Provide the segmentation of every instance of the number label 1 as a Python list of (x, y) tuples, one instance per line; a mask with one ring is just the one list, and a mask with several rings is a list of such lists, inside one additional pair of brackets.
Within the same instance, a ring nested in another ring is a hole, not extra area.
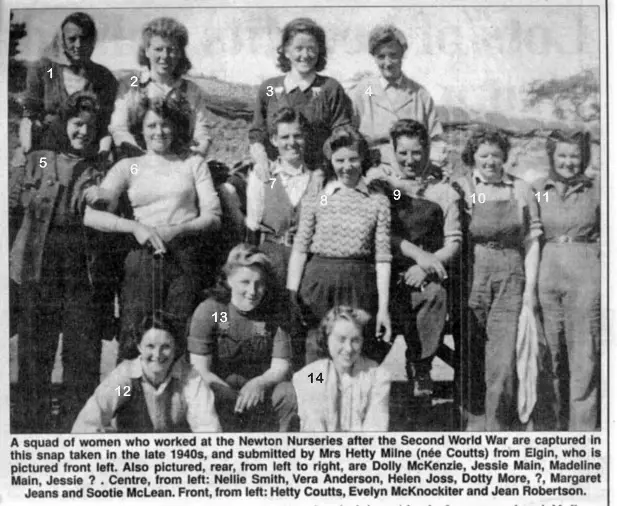
[(310, 380), (311, 384), (312, 383), (316, 382), (323, 383), (322, 373), (320, 373), (314, 378), (313, 372), (312, 374), (311, 372), (308, 376)]
[(137, 76), (132, 76), (131, 78), (131, 82), (130, 86), (133, 87), (137, 87), (138, 85), (138, 80)]
[[(122, 389), (121, 386), (117, 386), (114, 390), (116, 391), (118, 396), (122, 396), (129, 397), (131, 396), (130, 391), (131, 387), (129, 386), (124, 386)], [(122, 395), (121, 392), (124, 391), (124, 392)]]
[(541, 202), (541, 195), (544, 195), (546, 203), (547, 201), (548, 203), (548, 192), (546, 192), (543, 194), (542, 194), (539, 192), (538, 192), (534, 194), (539, 202)]
[(227, 312), (222, 312), (218, 313), (216, 312), (212, 314), (212, 318), (213, 317), (215, 322), (219, 322), (226, 323), (227, 321)]
[(471, 198), (473, 204), (475, 204), (477, 199), (478, 204), (479, 203), (484, 203), (486, 202), (486, 198), (484, 193), (478, 193), (476, 198), (476, 193), (474, 193), (470, 195), (470, 199)]
[(47, 71), (45, 72), (49, 73), (50, 79), (54, 76), (52, 76), (53, 72), (53, 68), (51, 68)]

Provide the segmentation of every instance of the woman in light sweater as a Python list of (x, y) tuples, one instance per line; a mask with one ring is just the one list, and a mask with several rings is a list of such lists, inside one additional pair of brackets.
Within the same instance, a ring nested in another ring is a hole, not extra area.
[[(146, 153), (139, 157), (123, 159), (112, 167), (99, 187), (89, 190), (86, 199), (92, 207), (100, 202), (106, 203), (105, 211), (89, 207), (86, 211), (84, 224), (98, 230), (116, 233), (132, 234), (136, 240), (126, 259), (122, 295), (120, 350), (119, 359), (125, 358), (127, 337), (134, 331), (146, 312), (155, 307), (171, 313), (176, 320), (180, 336), (184, 336), (184, 327), (197, 302), (198, 293), (202, 289), (201, 250), (204, 243), (203, 234), (212, 232), (220, 225), (221, 208), (206, 161), (200, 156), (186, 156), (186, 148), (190, 140), (190, 120), (186, 101), (174, 97), (149, 99), (145, 95), (132, 115), (136, 120), (131, 125), (131, 132)], [(133, 219), (123, 218), (115, 214), (126, 191)]]

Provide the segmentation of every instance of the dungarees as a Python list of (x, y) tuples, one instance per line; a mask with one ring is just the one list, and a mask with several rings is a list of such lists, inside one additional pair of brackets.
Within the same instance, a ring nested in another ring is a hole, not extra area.
[(512, 192), (511, 200), (489, 201), (474, 204), (470, 227), (470, 239), (474, 245), (473, 280), (468, 304), (470, 331), (474, 336), (485, 340), (484, 366), (485, 384), (485, 431), (495, 431), (512, 429), (517, 420), (516, 399), (516, 346), (518, 319), (521, 311), (525, 282), (523, 246), (523, 227), (521, 222), (519, 206)]

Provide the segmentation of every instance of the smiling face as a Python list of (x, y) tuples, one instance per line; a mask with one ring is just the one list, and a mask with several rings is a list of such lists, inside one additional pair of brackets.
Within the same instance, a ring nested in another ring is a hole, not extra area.
[(418, 137), (401, 136), (397, 140), (395, 154), (399, 167), (403, 173), (407, 178), (412, 178), (421, 173), (427, 164), (428, 156), (427, 150), (422, 145)]
[(173, 73), (181, 59), (181, 48), (171, 39), (156, 36), (152, 36), (145, 51), (145, 54), (149, 62), (149, 66), (152, 73), (157, 76), (166, 77), (173, 75)]
[(143, 371), (147, 379), (155, 386), (163, 382), (167, 376), (175, 357), (175, 342), (171, 334), (165, 330), (153, 328), (147, 331), (143, 336), (138, 346)]
[(93, 114), (84, 111), (79, 114), (81, 115), (68, 119), (66, 129), (69, 141), (72, 148), (77, 151), (83, 151), (91, 144), (95, 136), (96, 130), (96, 119)]
[(258, 307), (263, 300), (266, 293), (266, 286), (265, 274), (261, 268), (254, 266), (247, 267), (244, 266), (234, 269), (227, 278), (227, 282), (231, 289), (231, 301), (234, 306), (242, 311), (248, 312)]
[(352, 322), (345, 319), (339, 319), (334, 324), (328, 338), (328, 350), (330, 355), (337, 370), (343, 372), (349, 372), (362, 353), (363, 337), (361, 328)]
[(316, 39), (312, 35), (305, 33), (297, 33), (286, 46), (284, 52), (285, 56), (290, 62), (292, 69), (296, 71), (299, 75), (306, 75), (314, 72), (318, 60), (319, 52), (319, 47)]
[(298, 121), (291, 123), (277, 123), (277, 133), (271, 136), (271, 143), (277, 148), (281, 159), (291, 164), (297, 164), (303, 161), (305, 145), (305, 138), (303, 130)]
[(387, 81), (393, 82), (400, 78), (402, 74), (402, 61), (404, 52), (402, 46), (396, 41), (392, 41), (385, 44), (380, 45), (376, 50), (373, 56), (381, 74)]
[(489, 182), (502, 180), (503, 172), (503, 165), (505, 161), (505, 156), (502, 150), (497, 144), (491, 143), (482, 143), (479, 146), (474, 155), (474, 162), (475, 168), (479, 170), (480, 174)]
[(357, 149), (350, 147), (343, 147), (338, 149), (332, 154), (331, 161), (333, 169), (339, 181), (349, 188), (354, 188), (358, 183), (362, 175), (362, 159)]
[(82, 63), (89, 60), (94, 48), (94, 40), (84, 37), (84, 29), (73, 23), (69, 22), (64, 25), (62, 30), (63, 34), (64, 45), (65, 51), (71, 60), (77, 63)]
[(165, 154), (169, 152), (174, 138), (173, 126), (169, 120), (163, 118), (154, 111), (148, 110), (143, 121), (143, 135), (147, 151), (159, 154)]
[(565, 178), (571, 178), (583, 170), (581, 166), (582, 160), (580, 145), (564, 142), (558, 142), (553, 157), (553, 163), (555, 172)]

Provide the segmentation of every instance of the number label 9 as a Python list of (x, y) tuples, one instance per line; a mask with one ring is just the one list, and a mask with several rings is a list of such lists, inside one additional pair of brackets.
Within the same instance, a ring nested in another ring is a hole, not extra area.
[(400, 199), (401, 195), (401, 194), (400, 190), (396, 189), (393, 193), (394, 199), (398, 201)]

